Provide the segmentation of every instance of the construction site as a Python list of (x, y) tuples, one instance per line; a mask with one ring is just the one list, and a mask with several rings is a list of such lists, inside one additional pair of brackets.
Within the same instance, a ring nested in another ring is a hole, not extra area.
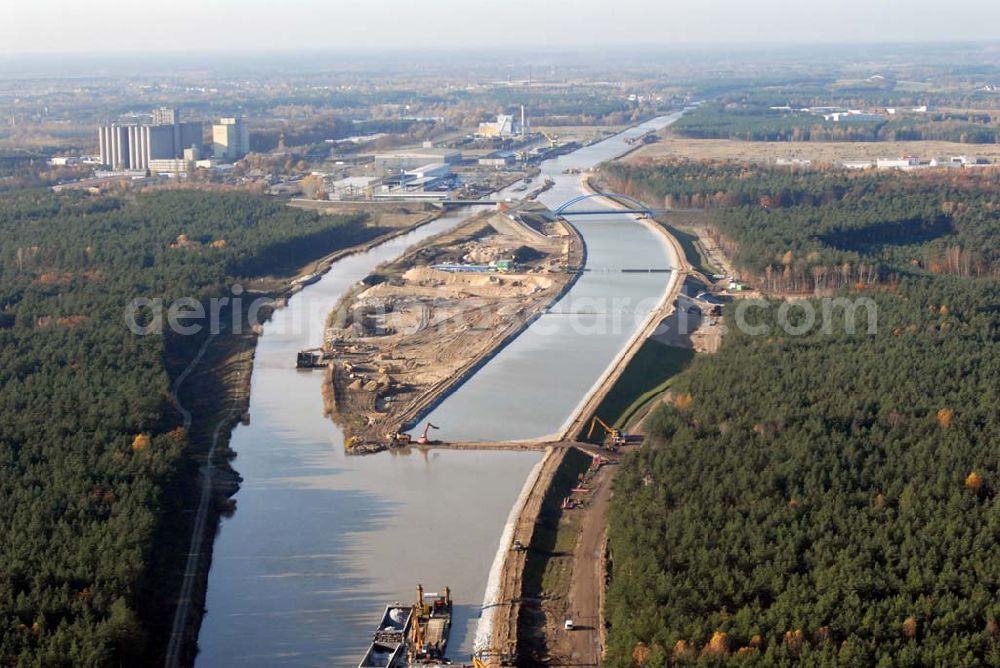
[(345, 449), (352, 454), (368, 454), (390, 448), (430, 442), (428, 431), (415, 438), (405, 430), (521, 331), (569, 288), (584, 264), (584, 244), (574, 229), (538, 202), (505, 203), (473, 217), (456, 228), (417, 245), (395, 261), (379, 267), (341, 300), (329, 317), (322, 348), (299, 352), (297, 367), (324, 369), (324, 402), (327, 412), (345, 431)]

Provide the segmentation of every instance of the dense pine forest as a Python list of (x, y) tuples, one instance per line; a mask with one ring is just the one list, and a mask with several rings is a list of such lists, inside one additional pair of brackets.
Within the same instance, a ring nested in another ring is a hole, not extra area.
[[(767, 333), (752, 335), (735, 327), (734, 306), (726, 307), (728, 332), (718, 354), (701, 356), (673, 383), (673, 402), (655, 413), (646, 446), (625, 458), (615, 484), (609, 532), (613, 575), (605, 606), (610, 627), (607, 665), (698, 665), (955, 666), (1000, 665), (1000, 510), (995, 499), (1000, 482), (1000, 283), (992, 272), (933, 271), (910, 265), (942, 240), (968, 246), (979, 262), (997, 262), (997, 206), (986, 176), (970, 185), (951, 179), (914, 180), (895, 176), (743, 172), (741, 167), (689, 165), (639, 173), (695, 191), (706, 187), (699, 170), (733, 186), (717, 190), (735, 199), (718, 224), (742, 244), (752, 244), (766, 263), (786, 252), (845, 253), (836, 259), (879, 266), (881, 282), (842, 285), (839, 296), (871, 298), (877, 307), (877, 326), (870, 331), (868, 310), (860, 310), (852, 333), (840, 308), (825, 332), (818, 321), (804, 336), (789, 335), (779, 325), (777, 302), (747, 310), (749, 325), (768, 325)], [(801, 302), (790, 311), (795, 325), (805, 314)], [(781, 194), (781, 204), (753, 201)]]
[(293, 271), (318, 256), (377, 235), (360, 217), (322, 216), (243, 194), (176, 191), (115, 197), (31, 190), (0, 195), (0, 536), (0, 665), (134, 665), (145, 657), (146, 628), (137, 614), (137, 598), (147, 585), (149, 559), (166, 495), (190, 445), (169, 395), (171, 375), (189, 359), (195, 348), (179, 336), (134, 336), (125, 325), (125, 306), (135, 297), (203, 299), (228, 292), (230, 283)]
[(838, 288), (859, 283), (872, 284), (895, 280), (902, 273), (951, 274), (968, 277), (1000, 277), (1000, 206), (995, 195), (1000, 184), (1000, 171), (992, 169), (949, 169), (917, 173), (802, 170), (725, 163), (713, 164), (679, 161), (647, 164), (609, 163), (602, 168), (602, 177), (611, 188), (668, 209), (709, 209), (708, 229), (749, 280), (767, 291), (810, 291), (817, 288)]
[(747, 653), (764, 665), (998, 665), (1000, 622), (1000, 515), (995, 498), (1000, 450), (1000, 375), (998, 283), (939, 278), (907, 280), (892, 292), (878, 292), (878, 335), (746, 336), (732, 329), (719, 354), (703, 357), (674, 385), (679, 401), (656, 416), (656, 443), (625, 459), (616, 483), (610, 533), (614, 578), (608, 597), (612, 665), (662, 665), (665, 656), (679, 663), (740, 664)]

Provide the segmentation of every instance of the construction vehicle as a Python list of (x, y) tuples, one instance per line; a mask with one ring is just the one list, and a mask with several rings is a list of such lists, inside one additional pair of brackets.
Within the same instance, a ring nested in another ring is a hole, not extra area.
[(550, 143), (550, 147), (554, 148), (558, 145), (559, 135), (552, 134), (544, 130), (538, 130)]
[(626, 444), (629, 436), (620, 430), (609, 425), (598, 416), (595, 415), (592, 419), (586, 438), (588, 441), (592, 437), (597, 426), (601, 426), (605, 432), (606, 436), (604, 442), (604, 447), (613, 452)]
[[(410, 666), (429, 664), (437, 665), (443, 659), (450, 629), (452, 612), (452, 604), (449, 587), (444, 587), (442, 595), (431, 593), (424, 594), (422, 585), (417, 585), (417, 600), (412, 609), (412, 623), (410, 628), (409, 661)], [(431, 603), (425, 603), (426, 596), (433, 599)]]
[(592, 462), (590, 468), (595, 471), (600, 469), (603, 465), (604, 466), (608, 465), (616, 461), (596, 454), (592, 458)]
[(424, 430), (420, 437), (419, 436), (417, 440), (417, 444), (422, 445), (426, 445), (432, 443), (428, 438), (428, 433), (430, 429), (438, 429), (440, 428), (428, 422), (425, 426)]
[(387, 434), (386, 436), (389, 442), (389, 447), (400, 447), (412, 444), (412, 436), (407, 433), (397, 431)]

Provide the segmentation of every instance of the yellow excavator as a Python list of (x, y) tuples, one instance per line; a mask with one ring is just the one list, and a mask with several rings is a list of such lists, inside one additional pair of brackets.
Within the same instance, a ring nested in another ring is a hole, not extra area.
[(601, 426), (606, 434), (604, 445), (609, 451), (616, 451), (627, 442), (627, 435), (620, 430), (609, 425), (598, 416), (595, 415), (592, 420), (586, 437), (588, 441), (592, 437), (597, 426)]
[(412, 436), (406, 432), (397, 431), (386, 434), (389, 447), (404, 447), (412, 443)]
[(441, 660), (451, 623), (452, 601), (449, 587), (444, 587), (443, 595), (426, 594), (434, 599), (430, 604), (425, 602), (425, 593), (422, 585), (417, 585), (417, 599), (412, 607), (409, 656), (411, 664), (429, 665), (431, 660)]
[(559, 135), (553, 134), (548, 132), (544, 130), (538, 130), (550, 143), (550, 147), (554, 148), (558, 145)]

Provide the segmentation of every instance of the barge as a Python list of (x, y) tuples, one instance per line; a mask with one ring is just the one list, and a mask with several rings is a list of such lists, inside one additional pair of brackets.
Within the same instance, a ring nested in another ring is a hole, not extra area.
[(409, 606), (396, 603), (388, 605), (372, 638), (372, 642), (359, 664), (359, 668), (428, 668), (451, 664), (444, 657), (451, 625), (452, 605), (449, 588), (445, 587), (442, 594), (424, 592), (422, 586), (418, 585), (416, 602)]
[(412, 621), (412, 607), (395, 604), (387, 605), (377, 629), (373, 635), (372, 643), (359, 664), (359, 668), (392, 668), (405, 665), (403, 661), (406, 657), (406, 644)]

